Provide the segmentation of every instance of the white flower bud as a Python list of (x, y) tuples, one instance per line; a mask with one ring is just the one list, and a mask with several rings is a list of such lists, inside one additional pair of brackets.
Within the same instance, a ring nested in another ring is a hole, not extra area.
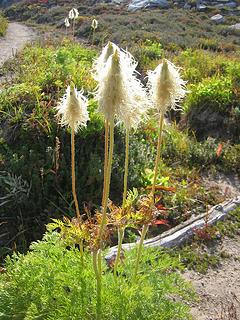
[(98, 22), (95, 18), (94, 20), (93, 18), (92, 23), (91, 25), (92, 29), (96, 30), (98, 26)]

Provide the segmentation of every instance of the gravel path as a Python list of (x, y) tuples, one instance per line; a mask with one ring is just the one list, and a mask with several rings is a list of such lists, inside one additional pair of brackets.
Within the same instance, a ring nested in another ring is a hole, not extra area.
[(13, 56), (16, 52), (17, 51), (22, 49), (26, 43), (30, 42), (35, 39), (36, 35), (36, 33), (30, 28), (21, 24), (14, 22), (10, 23), (5, 37), (4, 38), (0, 38), (0, 67), (2, 66), (4, 62)]

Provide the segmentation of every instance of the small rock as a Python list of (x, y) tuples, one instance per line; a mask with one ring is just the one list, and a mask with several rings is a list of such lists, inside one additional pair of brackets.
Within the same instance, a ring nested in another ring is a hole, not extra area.
[(224, 17), (220, 14), (216, 14), (218, 15), (215, 15), (210, 18), (211, 20), (212, 21), (216, 23), (217, 24), (223, 23), (224, 21)]
[(202, 4), (198, 4), (200, 5), (197, 5), (197, 10), (200, 12), (205, 12), (207, 10), (207, 6)]

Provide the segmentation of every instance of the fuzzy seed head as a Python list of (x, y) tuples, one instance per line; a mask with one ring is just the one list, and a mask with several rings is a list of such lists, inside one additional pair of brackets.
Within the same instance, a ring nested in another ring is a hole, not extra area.
[(72, 19), (70, 20), (78, 18), (79, 14), (78, 10), (76, 8), (72, 8), (69, 12), (69, 19)]
[(98, 22), (95, 18), (94, 20), (93, 18), (92, 23), (91, 25), (92, 29), (96, 30), (98, 26)]
[(66, 27), (66, 28), (70, 27), (70, 23), (68, 18), (65, 18), (64, 22)]
[(56, 108), (58, 112), (57, 113), (57, 118), (59, 118), (59, 123), (63, 126), (68, 126), (76, 132), (80, 126), (86, 126), (86, 124), (89, 119), (89, 115), (87, 109), (88, 101), (83, 95), (83, 91), (77, 91), (73, 83), (71, 86), (68, 86), (65, 94)]
[(169, 61), (163, 58), (163, 62), (157, 66), (156, 70), (148, 72), (148, 85), (150, 90), (150, 94), (153, 102), (158, 112), (165, 113), (168, 109), (172, 109), (177, 110), (181, 109), (178, 104), (186, 94), (186, 87), (185, 89), (186, 82), (182, 79), (180, 75), (179, 70), (176, 66)]
[(93, 78), (98, 82), (102, 75), (102, 73), (106, 65), (106, 63), (108, 59), (116, 50), (120, 50), (114, 43), (110, 42), (108, 42), (108, 43), (103, 49), (99, 57), (93, 62), (92, 71)]
[[(135, 69), (136, 63), (130, 54), (122, 51), (114, 44), (108, 44), (107, 49), (105, 46), (103, 55), (101, 58), (102, 63), (106, 59), (105, 64), (103, 63), (95, 78), (99, 83), (96, 97), (99, 105), (99, 110), (104, 116), (106, 120), (113, 122), (115, 117), (124, 124), (127, 129), (137, 126), (141, 119), (143, 114), (145, 113), (149, 104), (146, 93), (140, 81), (135, 77)], [(109, 53), (113, 50), (115, 51), (107, 58), (108, 53)]]

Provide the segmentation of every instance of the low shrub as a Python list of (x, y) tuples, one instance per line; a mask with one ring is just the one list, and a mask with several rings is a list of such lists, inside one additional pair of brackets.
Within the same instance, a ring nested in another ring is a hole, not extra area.
[(184, 108), (184, 112), (187, 113), (193, 110), (200, 114), (209, 109), (212, 112), (216, 112), (222, 114), (229, 114), (231, 109), (234, 95), (232, 88), (232, 83), (231, 79), (225, 77), (213, 78), (205, 79), (201, 82), (195, 85), (193, 84), (188, 87), (191, 91), (185, 101)]
[(0, 11), (0, 36), (4, 36), (6, 32), (8, 25), (8, 21), (1, 13)]

